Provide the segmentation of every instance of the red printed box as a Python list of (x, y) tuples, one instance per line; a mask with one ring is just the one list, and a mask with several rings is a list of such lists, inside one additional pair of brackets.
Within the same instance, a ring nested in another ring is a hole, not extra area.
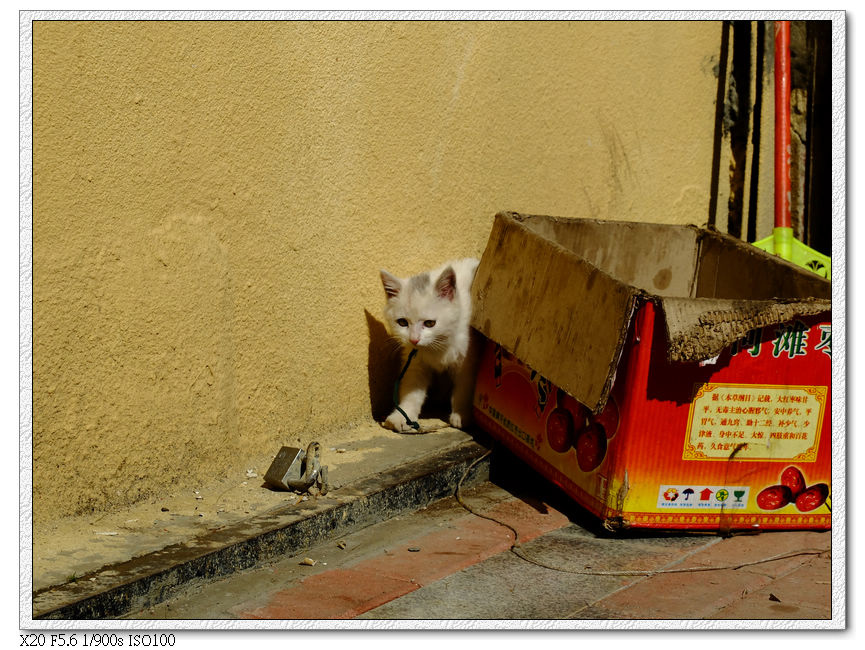
[(613, 529), (642, 528), (705, 530), (831, 528), (831, 307), (828, 281), (727, 236), (696, 228), (499, 214), (475, 280), (475, 327), (489, 339), (479, 368), (475, 396), (475, 417), (481, 426)]

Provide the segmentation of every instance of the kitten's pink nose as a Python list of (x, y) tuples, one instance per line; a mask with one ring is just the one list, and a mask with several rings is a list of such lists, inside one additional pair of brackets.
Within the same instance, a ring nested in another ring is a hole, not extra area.
[(419, 343), (420, 338), (418, 338), (410, 337), (410, 340), (411, 344), (416, 345)]

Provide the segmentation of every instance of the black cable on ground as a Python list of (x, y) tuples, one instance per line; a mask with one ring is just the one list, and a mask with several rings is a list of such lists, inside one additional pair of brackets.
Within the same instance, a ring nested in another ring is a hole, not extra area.
[(519, 533), (514, 527), (507, 523), (495, 518), (476, 511), (463, 501), (461, 494), (461, 486), (465, 479), (473, 468), (493, 453), (489, 451), (469, 465), (457, 484), (455, 495), (457, 502), (470, 513), (493, 522), (510, 530), (514, 536), (514, 541), (509, 550), (525, 561), (547, 569), (574, 574), (598, 576), (638, 576), (649, 577), (660, 574), (691, 573), (708, 571), (733, 570), (765, 563), (777, 560), (806, 555), (822, 555), (829, 552), (821, 549), (805, 549), (798, 551), (779, 554), (758, 560), (731, 565), (649, 570), (612, 570), (604, 571), (596, 570), (576, 569), (554, 566), (528, 556), (519, 543)]

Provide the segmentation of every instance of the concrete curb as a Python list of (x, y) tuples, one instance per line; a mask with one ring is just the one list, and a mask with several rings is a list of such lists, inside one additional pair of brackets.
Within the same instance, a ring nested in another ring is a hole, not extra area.
[[(43, 589), (33, 593), (33, 619), (76, 620), (109, 619), (162, 602), (193, 582), (210, 580), (252, 567), (261, 562), (292, 554), (328, 538), (338, 536), (405, 512), (421, 508), (436, 500), (452, 494), (465, 471), (488, 450), (472, 440), (458, 446), (357, 481), (297, 506), (282, 507), (188, 541), (97, 570), (72, 582)], [(486, 480), (489, 475), (489, 457), (473, 468), (463, 483), (468, 486)]]

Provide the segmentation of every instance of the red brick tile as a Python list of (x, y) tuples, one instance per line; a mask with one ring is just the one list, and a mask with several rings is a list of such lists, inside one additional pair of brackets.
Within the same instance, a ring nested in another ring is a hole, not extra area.
[(759, 589), (751, 591), (738, 600), (716, 614), (713, 618), (724, 619), (828, 619), (832, 617), (831, 573), (831, 559), (824, 557), (819, 557), (807, 561), (800, 567), (774, 580), (769, 584)]
[(560, 528), (570, 523), (567, 517), (558, 511), (550, 509), (545, 513), (540, 512), (520, 499), (513, 499), (498, 504), (488, 511), (480, 511), (486, 515), (502, 521), (512, 526), (518, 531), (521, 542), (526, 542), (540, 535)]
[[(468, 513), (444, 528), (406, 542), (402, 547), (345, 568), (331, 570), (308, 577), (295, 587), (275, 593), (266, 605), (234, 608), (233, 613), (242, 618), (281, 619), (329, 619), (350, 618), (397, 598), (425, 584), (429, 584), (510, 548), (514, 538), (511, 530), (492, 521)], [(569, 524), (565, 516), (553, 509), (543, 514), (522, 501), (514, 499), (480, 512), (513, 526), (519, 533), (521, 543), (547, 532)], [(415, 552), (407, 550), (415, 547), (421, 550)]]
[[(787, 532), (768, 532), (755, 535), (746, 535), (736, 536), (722, 540), (688, 559), (682, 566), (715, 566), (722, 565), (733, 566), (763, 560), (770, 557), (807, 550), (823, 550), (828, 551), (831, 547), (831, 535), (827, 533), (804, 531), (791, 531)], [(739, 570), (774, 577), (785, 574), (799, 566), (815, 558), (815, 555), (795, 555), (789, 558), (769, 561), (743, 567)]]
[[(492, 522), (478, 518), (458, 520), (454, 526), (410, 541), (404, 547), (354, 566), (359, 571), (385, 575), (404, 580), (412, 580), (421, 585), (428, 584), (475, 564), (493, 555), (507, 550), (513, 542), (513, 536), (510, 531)], [(407, 548), (420, 548), (419, 552), (409, 552)]]
[[(815, 556), (804, 555), (736, 569), (682, 573), (659, 574), (638, 582), (626, 589), (616, 592), (594, 604), (595, 608), (626, 618), (645, 618), (650, 611), (650, 618), (665, 619), (728, 618), (729, 613), (735, 610), (734, 605), (751, 593), (769, 591), (786, 584), (790, 580), (775, 580), (779, 576), (784, 576), (813, 561)], [(828, 535), (800, 531), (732, 537), (706, 547), (681, 563), (670, 568), (680, 569), (714, 566), (732, 566), (805, 549), (829, 548), (830, 539)], [(820, 601), (803, 597), (802, 608), (810, 610)], [(747, 618), (771, 618), (772, 611), (765, 609)], [(813, 579), (812, 572), (808, 572), (809, 579)]]
[(337, 569), (311, 576), (293, 588), (275, 593), (268, 604), (247, 611), (241, 606), (232, 611), (240, 618), (255, 619), (347, 619), (386, 603), (418, 588), (417, 584), (387, 576), (349, 569)]
[(615, 613), (615, 618), (690, 619), (710, 618), (736, 600), (738, 596), (748, 589), (768, 584), (771, 578), (728, 570), (691, 574), (660, 574), (634, 584), (628, 588), (618, 591), (594, 604), (598, 608)]
[(827, 557), (818, 557), (807, 562), (794, 571), (774, 581), (771, 587), (772, 593), (778, 597), (781, 603), (807, 608), (825, 608), (832, 602), (831, 573), (831, 559)]
[[(509, 549), (514, 540), (513, 532), (493, 521), (470, 514), (455, 521), (446, 529), (434, 532), (406, 543), (405, 547), (355, 566), (358, 571), (370, 571), (404, 579), (414, 579), (419, 585), (428, 584), (475, 564), (491, 556)], [(553, 509), (544, 515), (518, 499), (495, 505), (492, 509), (479, 512), (513, 526), (518, 532), (521, 543), (528, 541), (544, 533), (563, 527), (569, 523), (568, 518)], [(407, 551), (411, 547), (420, 548), (418, 552)]]

